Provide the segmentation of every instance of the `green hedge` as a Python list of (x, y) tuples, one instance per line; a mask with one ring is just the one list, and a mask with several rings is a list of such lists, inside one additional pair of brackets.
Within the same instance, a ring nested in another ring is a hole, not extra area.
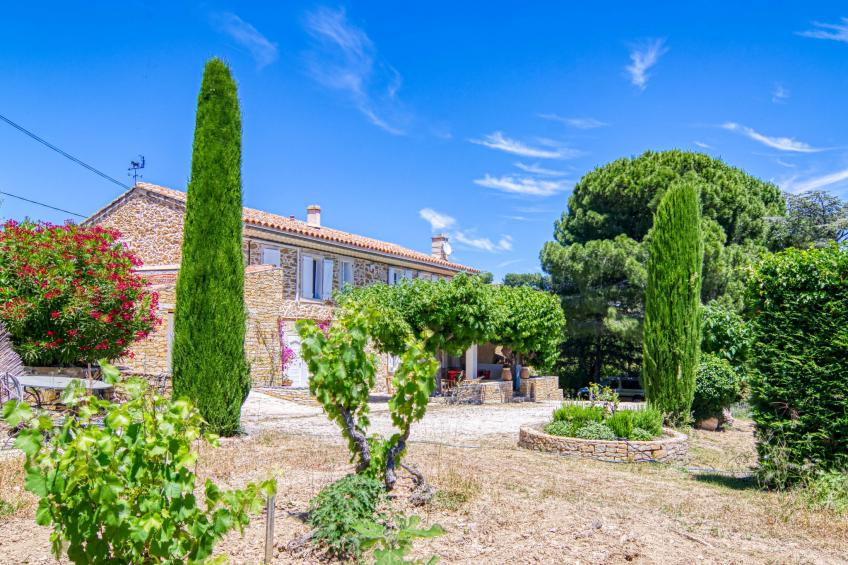
[(750, 381), (752, 413), (757, 426), (758, 447), (762, 465), (770, 461), (774, 453), (781, 453), (788, 460), (781, 462), (799, 470), (809, 462), (823, 469), (848, 467), (848, 315), (848, 252), (833, 246), (807, 250), (791, 249), (767, 256), (758, 266), (749, 282), (749, 298), (752, 309), (754, 342), (751, 352), (751, 370)]

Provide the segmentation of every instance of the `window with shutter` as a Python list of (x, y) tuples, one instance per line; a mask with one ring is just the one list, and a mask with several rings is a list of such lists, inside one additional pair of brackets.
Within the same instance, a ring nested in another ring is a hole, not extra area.
[(333, 274), (333, 260), (329, 259), (324, 259), (323, 262), (322, 285), (321, 289), (316, 289), (321, 292), (315, 292), (324, 300), (329, 300), (332, 296), (333, 284), (332, 286)]
[(314, 299), (314, 287), (315, 275), (314, 271), (315, 263), (312, 257), (304, 255), (301, 262), (301, 298)]

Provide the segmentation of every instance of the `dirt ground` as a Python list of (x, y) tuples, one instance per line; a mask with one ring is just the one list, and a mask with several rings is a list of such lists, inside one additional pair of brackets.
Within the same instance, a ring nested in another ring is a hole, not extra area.
[[(429, 437), (412, 442), (407, 460), (420, 468), (440, 491), (427, 506), (409, 507), (410, 478), (404, 476), (393, 503), (395, 509), (420, 515), (426, 524), (439, 522), (447, 532), (443, 537), (416, 542), (416, 557), (441, 556), (441, 563), (462, 564), (543, 563), (848, 563), (848, 517), (807, 509), (794, 494), (762, 492), (747, 480), (691, 469), (718, 469), (732, 473), (746, 471), (754, 461), (751, 423), (739, 420), (735, 428), (721, 433), (692, 431), (690, 463), (680, 467), (645, 464), (610, 464), (526, 451), (516, 447), (517, 434), (511, 431), (475, 437), (441, 437), (442, 444)], [(275, 474), (280, 477), (276, 508), (274, 564), (325, 562), (321, 553), (310, 546), (292, 553), (286, 546), (308, 530), (302, 519), (309, 500), (323, 486), (351, 471), (340, 436), (310, 435), (299, 424), (286, 431), (282, 417), (272, 427), (243, 438), (224, 441), (219, 449), (203, 448), (200, 475), (209, 476), (223, 486), (234, 487)], [(49, 552), (48, 529), (34, 525), (34, 499), (22, 490), (17, 461), (0, 461), (0, 564), (55, 563)], [(259, 564), (264, 553), (265, 515), (257, 515), (243, 536), (231, 534), (217, 548), (230, 556), (230, 563)], [(474, 407), (433, 407), (433, 423), (443, 411), (448, 421), (474, 418)], [(509, 413), (509, 421), (537, 416), (538, 407), (528, 407), (528, 413), (513, 407), (498, 408)]]

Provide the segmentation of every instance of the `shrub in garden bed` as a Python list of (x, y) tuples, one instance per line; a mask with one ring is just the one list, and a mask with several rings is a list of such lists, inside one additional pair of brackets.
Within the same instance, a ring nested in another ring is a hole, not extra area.
[(608, 411), (600, 406), (587, 406), (567, 403), (553, 411), (551, 422), (545, 425), (544, 431), (552, 435), (604, 440), (625, 439), (640, 441), (646, 441), (662, 435), (663, 414), (651, 407), (640, 410), (624, 410)]

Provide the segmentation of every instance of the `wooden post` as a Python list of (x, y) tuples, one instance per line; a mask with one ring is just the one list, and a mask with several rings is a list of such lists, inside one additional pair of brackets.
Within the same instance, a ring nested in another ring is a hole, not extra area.
[(266, 511), (265, 549), (264, 564), (268, 565), (272, 564), (274, 544), (274, 532), (275, 510), (275, 495), (272, 495), (267, 498)]

